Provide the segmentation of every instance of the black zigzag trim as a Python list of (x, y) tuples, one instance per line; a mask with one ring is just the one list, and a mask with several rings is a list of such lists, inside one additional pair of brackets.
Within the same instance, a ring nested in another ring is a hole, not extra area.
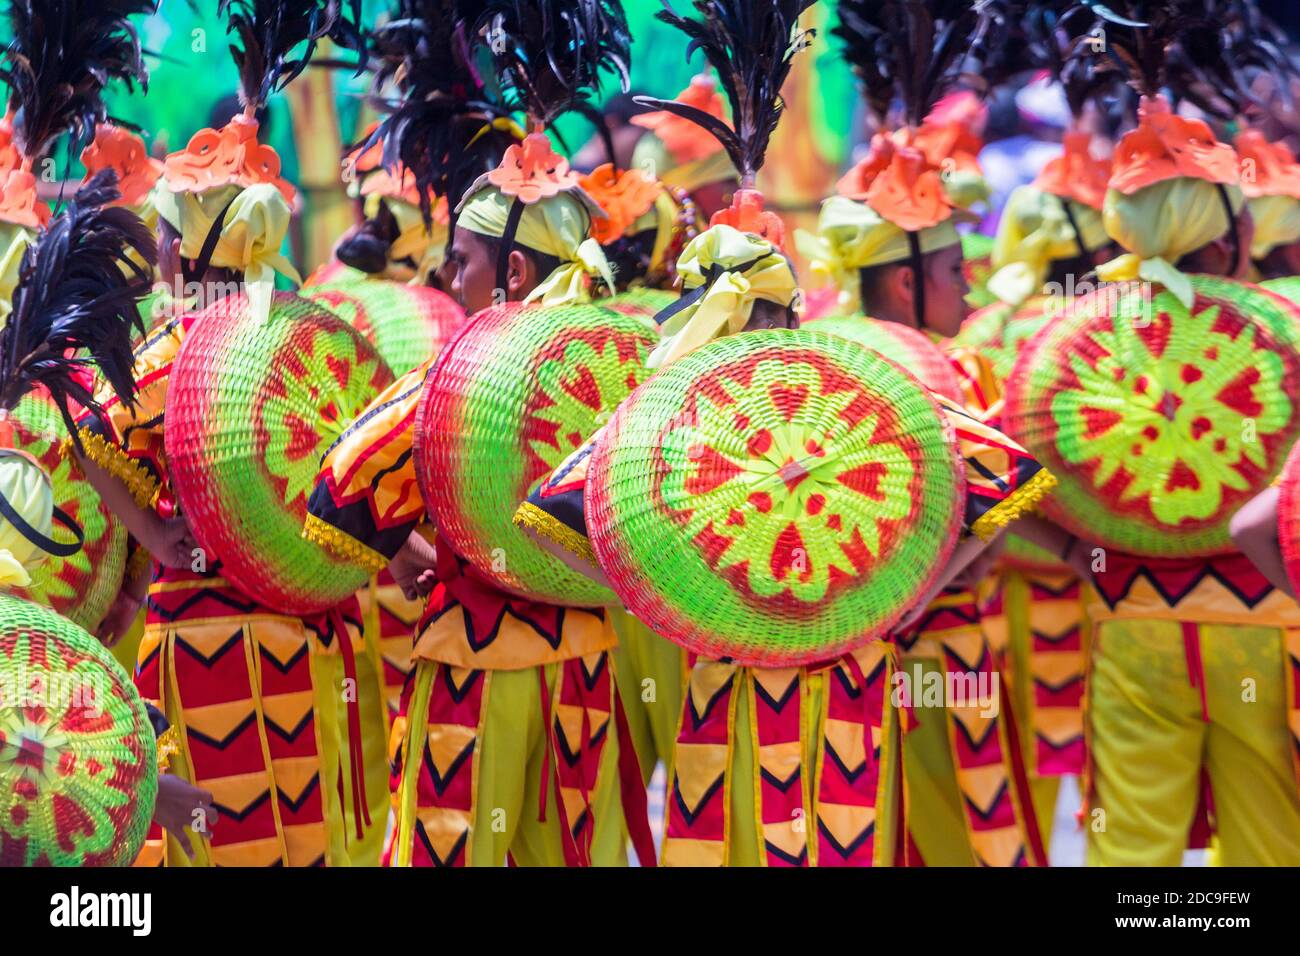
[(451, 851), (445, 860), (434, 850), (422, 823), (417, 818), (416, 825), (416, 834), (432, 860), (435, 867), (451, 867), (456, 865), (458, 858), (462, 856), (465, 850), (469, 834), (468, 830), (464, 831), (453, 846)]
[(203, 655), (185, 639), (183, 632), (176, 636), (175, 643), (176, 647), (205, 668), (210, 670), (212, 666), (232, 650), (235, 645), (242, 645), (244, 636), (241, 628), (235, 632), (210, 655)]
[(766, 852), (794, 866), (804, 866), (807, 862), (807, 847), (805, 846), (798, 855), (791, 855), (770, 842), (764, 840)]
[(209, 736), (190, 727), (186, 728), (188, 735), (198, 741), (214, 749), (223, 750), (227, 748), (233, 740), (243, 733), (248, 727), (256, 721), (256, 714), (251, 712), (248, 716), (237, 725), (223, 738), (219, 739)]
[(697, 730), (707, 720), (720, 699), (731, 690), (735, 679), (734, 672), (706, 702), (702, 712), (697, 712), (695, 708), (694, 697), (690, 692), (689, 686), (686, 690), (688, 709), (688, 717), (691, 722), (691, 730)]
[[(1140, 566), (1133, 571), (1113, 597), (1109, 591), (1099, 585), (1095, 589), (1112, 611), (1129, 595), (1137, 579), (1144, 576), (1168, 607), (1174, 608), (1209, 577), (1217, 581), (1248, 609), (1253, 609), (1274, 590), (1269, 584), (1258, 594), (1251, 597), (1217, 571), (1212, 565), (1208, 565), (1194, 576), (1186, 587), (1178, 592), (1167, 590), (1147, 567)], [(1100, 576), (1094, 574), (1094, 581)]]
[(269, 789), (264, 791), (241, 812), (237, 812), (232, 808), (218, 802), (214, 800), (213, 805), (218, 814), (218, 827), (220, 819), (224, 817), (241, 822), (261, 807), (270, 801), (270, 793)]
[(797, 675), (789, 681), (789, 683), (779, 699), (771, 696), (765, 689), (762, 682), (758, 680), (753, 681), (756, 695), (774, 711), (780, 713), (798, 693), (800, 682)]
[(688, 827), (693, 827), (698, 815), (717, 795), (723, 786), (725, 774), (719, 774), (714, 783), (710, 785), (702, 796), (694, 813), (688, 808), (681, 793), (679, 780), (675, 777), (672, 790), (672, 800), (685, 819)]
[(472, 758), (476, 745), (476, 740), (471, 740), (454, 759), (448, 767), (445, 775), (439, 775), (426, 739), (423, 758), (424, 766), (428, 772), (436, 794), (441, 797), (448, 786), (456, 777), (465, 763)]
[(796, 767), (788, 778), (784, 782), (766, 769), (760, 769), (761, 778), (776, 788), (783, 793), (788, 792), (791, 786), (796, 785), (801, 779), (801, 768)]
[(875, 820), (870, 824), (853, 840), (847, 846), (840, 844), (823, 820), (818, 819), (818, 831), (829, 843), (838, 856), (846, 860), (854, 856), (863, 845), (875, 833)]
[(287, 805), (294, 814), (298, 813), (306, 803), (311, 794), (319, 788), (319, 774), (314, 774), (308, 784), (304, 787), (302, 792), (296, 800), (290, 797), (284, 790), (277, 786), (276, 790), (279, 800)]

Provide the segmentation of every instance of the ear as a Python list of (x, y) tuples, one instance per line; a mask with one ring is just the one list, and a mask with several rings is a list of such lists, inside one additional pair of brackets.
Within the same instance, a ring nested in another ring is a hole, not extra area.
[(507, 261), (507, 299), (512, 300), (516, 298), (515, 293), (519, 292), (536, 284), (533, 274), (534, 266), (530, 258), (517, 248), (510, 251)]
[(915, 296), (915, 276), (914, 271), (908, 263), (904, 262), (895, 267), (889, 279), (890, 290), (896, 301), (907, 309), (910, 314), (914, 306)]

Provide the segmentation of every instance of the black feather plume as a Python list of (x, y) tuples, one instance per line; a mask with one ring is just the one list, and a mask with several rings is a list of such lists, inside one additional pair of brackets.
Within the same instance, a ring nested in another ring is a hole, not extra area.
[(793, 56), (811, 41), (813, 30), (798, 30), (798, 18), (815, 0), (769, 0), (760, 4), (744, 0), (693, 0), (701, 20), (679, 16), (666, 1), (656, 18), (679, 29), (691, 39), (686, 52), (688, 60), (698, 48), (717, 72), (731, 107), (733, 127), (703, 111), (674, 101), (638, 96), (636, 102), (679, 115), (703, 127), (721, 142), (744, 182), (750, 181), (762, 166), (769, 139), (785, 106), (780, 91), (789, 73)]
[(1011, 64), (998, 54), (1015, 24), (1009, 10), (1012, 4), (955, 0), (839, 0), (839, 24), (831, 32), (843, 42), (844, 55), (858, 77), (870, 111), (879, 124), (888, 126), (891, 110), (897, 103), (904, 123), (918, 127), (940, 99), (963, 81), (978, 92), (988, 85), (979, 76), (986, 65), (1005, 71)]
[(14, 114), (15, 143), (24, 157), (33, 162), (45, 156), (61, 134), (71, 132), (70, 152), (80, 149), (91, 140), (96, 124), (108, 118), (102, 97), (108, 82), (121, 79), (130, 87), (148, 85), (138, 34), (129, 16), (154, 12), (158, 0), (12, 0), (8, 9), (13, 37), (0, 60), (0, 78), (10, 87), (9, 108)]
[(347, 49), (362, 50), (365, 42), (360, 23), (360, 0), (218, 0), (218, 14), (227, 17), (227, 32), (235, 34), (240, 45), (230, 47), (239, 72), (241, 105), (257, 109), (264, 105), (272, 93), (281, 90), (307, 68), (318, 42), (327, 36)]
[(625, 93), (628, 89), (631, 38), (621, 0), (483, 0), (474, 25), (487, 42), (500, 82), (503, 99), (510, 108), (523, 111), (533, 120), (548, 126), (556, 117), (589, 100), (599, 87), (601, 72), (613, 73)]
[[(470, 23), (482, 6), (449, 0), (399, 0), (392, 19), (371, 34), (371, 59), (375, 67), (373, 103), (387, 115), (361, 146), (363, 150), (378, 142), (383, 144), (383, 166), (395, 175), (408, 169), (414, 177), (426, 225), (431, 222), (432, 197), (447, 196), (452, 204), (478, 175), (496, 166), (503, 148), (495, 131), (478, 136), (487, 122), (507, 112), (502, 105), (491, 100), (474, 62), (478, 39)], [(389, 86), (395, 87), (399, 97), (382, 95)]]
[[(131, 341), (133, 329), (144, 332), (137, 302), (150, 290), (156, 255), (154, 237), (142, 221), (127, 209), (108, 205), (118, 198), (115, 172), (106, 169), (84, 184), (61, 214), (54, 218), (25, 251), (21, 261), (12, 312), (0, 334), (0, 408), (12, 409), (21, 397), (39, 384), (48, 388), (76, 442), (76, 428), (67, 406), (70, 398), (97, 413), (101, 411), (91, 392), (75, 373), (93, 363), (123, 403), (132, 404), (135, 390)], [(128, 256), (132, 249), (146, 267)]]

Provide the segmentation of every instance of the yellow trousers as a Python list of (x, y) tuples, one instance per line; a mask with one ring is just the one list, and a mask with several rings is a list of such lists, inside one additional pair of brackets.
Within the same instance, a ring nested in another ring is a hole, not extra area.
[(1285, 656), (1281, 629), (1239, 625), (1194, 625), (1195, 642), (1190, 642), (1178, 621), (1121, 619), (1095, 624), (1088, 710), (1093, 800), (1086, 822), (1089, 865), (1179, 866), (1197, 807), (1203, 769), (1209, 772), (1220, 864), (1231, 866), (1300, 866), (1300, 802), (1287, 717)]

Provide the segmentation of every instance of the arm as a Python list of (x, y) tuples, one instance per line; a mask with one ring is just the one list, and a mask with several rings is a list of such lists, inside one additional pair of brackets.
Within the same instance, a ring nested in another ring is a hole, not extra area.
[(1232, 518), (1230, 526), (1231, 537), (1236, 546), (1276, 588), (1293, 597), (1297, 596), (1286, 571), (1279, 538), (1278, 505), (1279, 490), (1275, 487), (1270, 487), (1247, 503)]
[(1039, 516), (1031, 515), (1011, 524), (1011, 533), (1028, 541), (1055, 555), (1070, 566), (1083, 581), (1092, 581), (1091, 557), (1098, 546), (1093, 542), (1081, 539)]
[(74, 449), (78, 465), (109, 508), (120, 517), (130, 534), (161, 563), (168, 567), (181, 568), (190, 566), (195, 542), (183, 518), (163, 519), (153, 509), (141, 506), (132, 492), (120, 478), (102, 468), (87, 457), (77, 454)]

